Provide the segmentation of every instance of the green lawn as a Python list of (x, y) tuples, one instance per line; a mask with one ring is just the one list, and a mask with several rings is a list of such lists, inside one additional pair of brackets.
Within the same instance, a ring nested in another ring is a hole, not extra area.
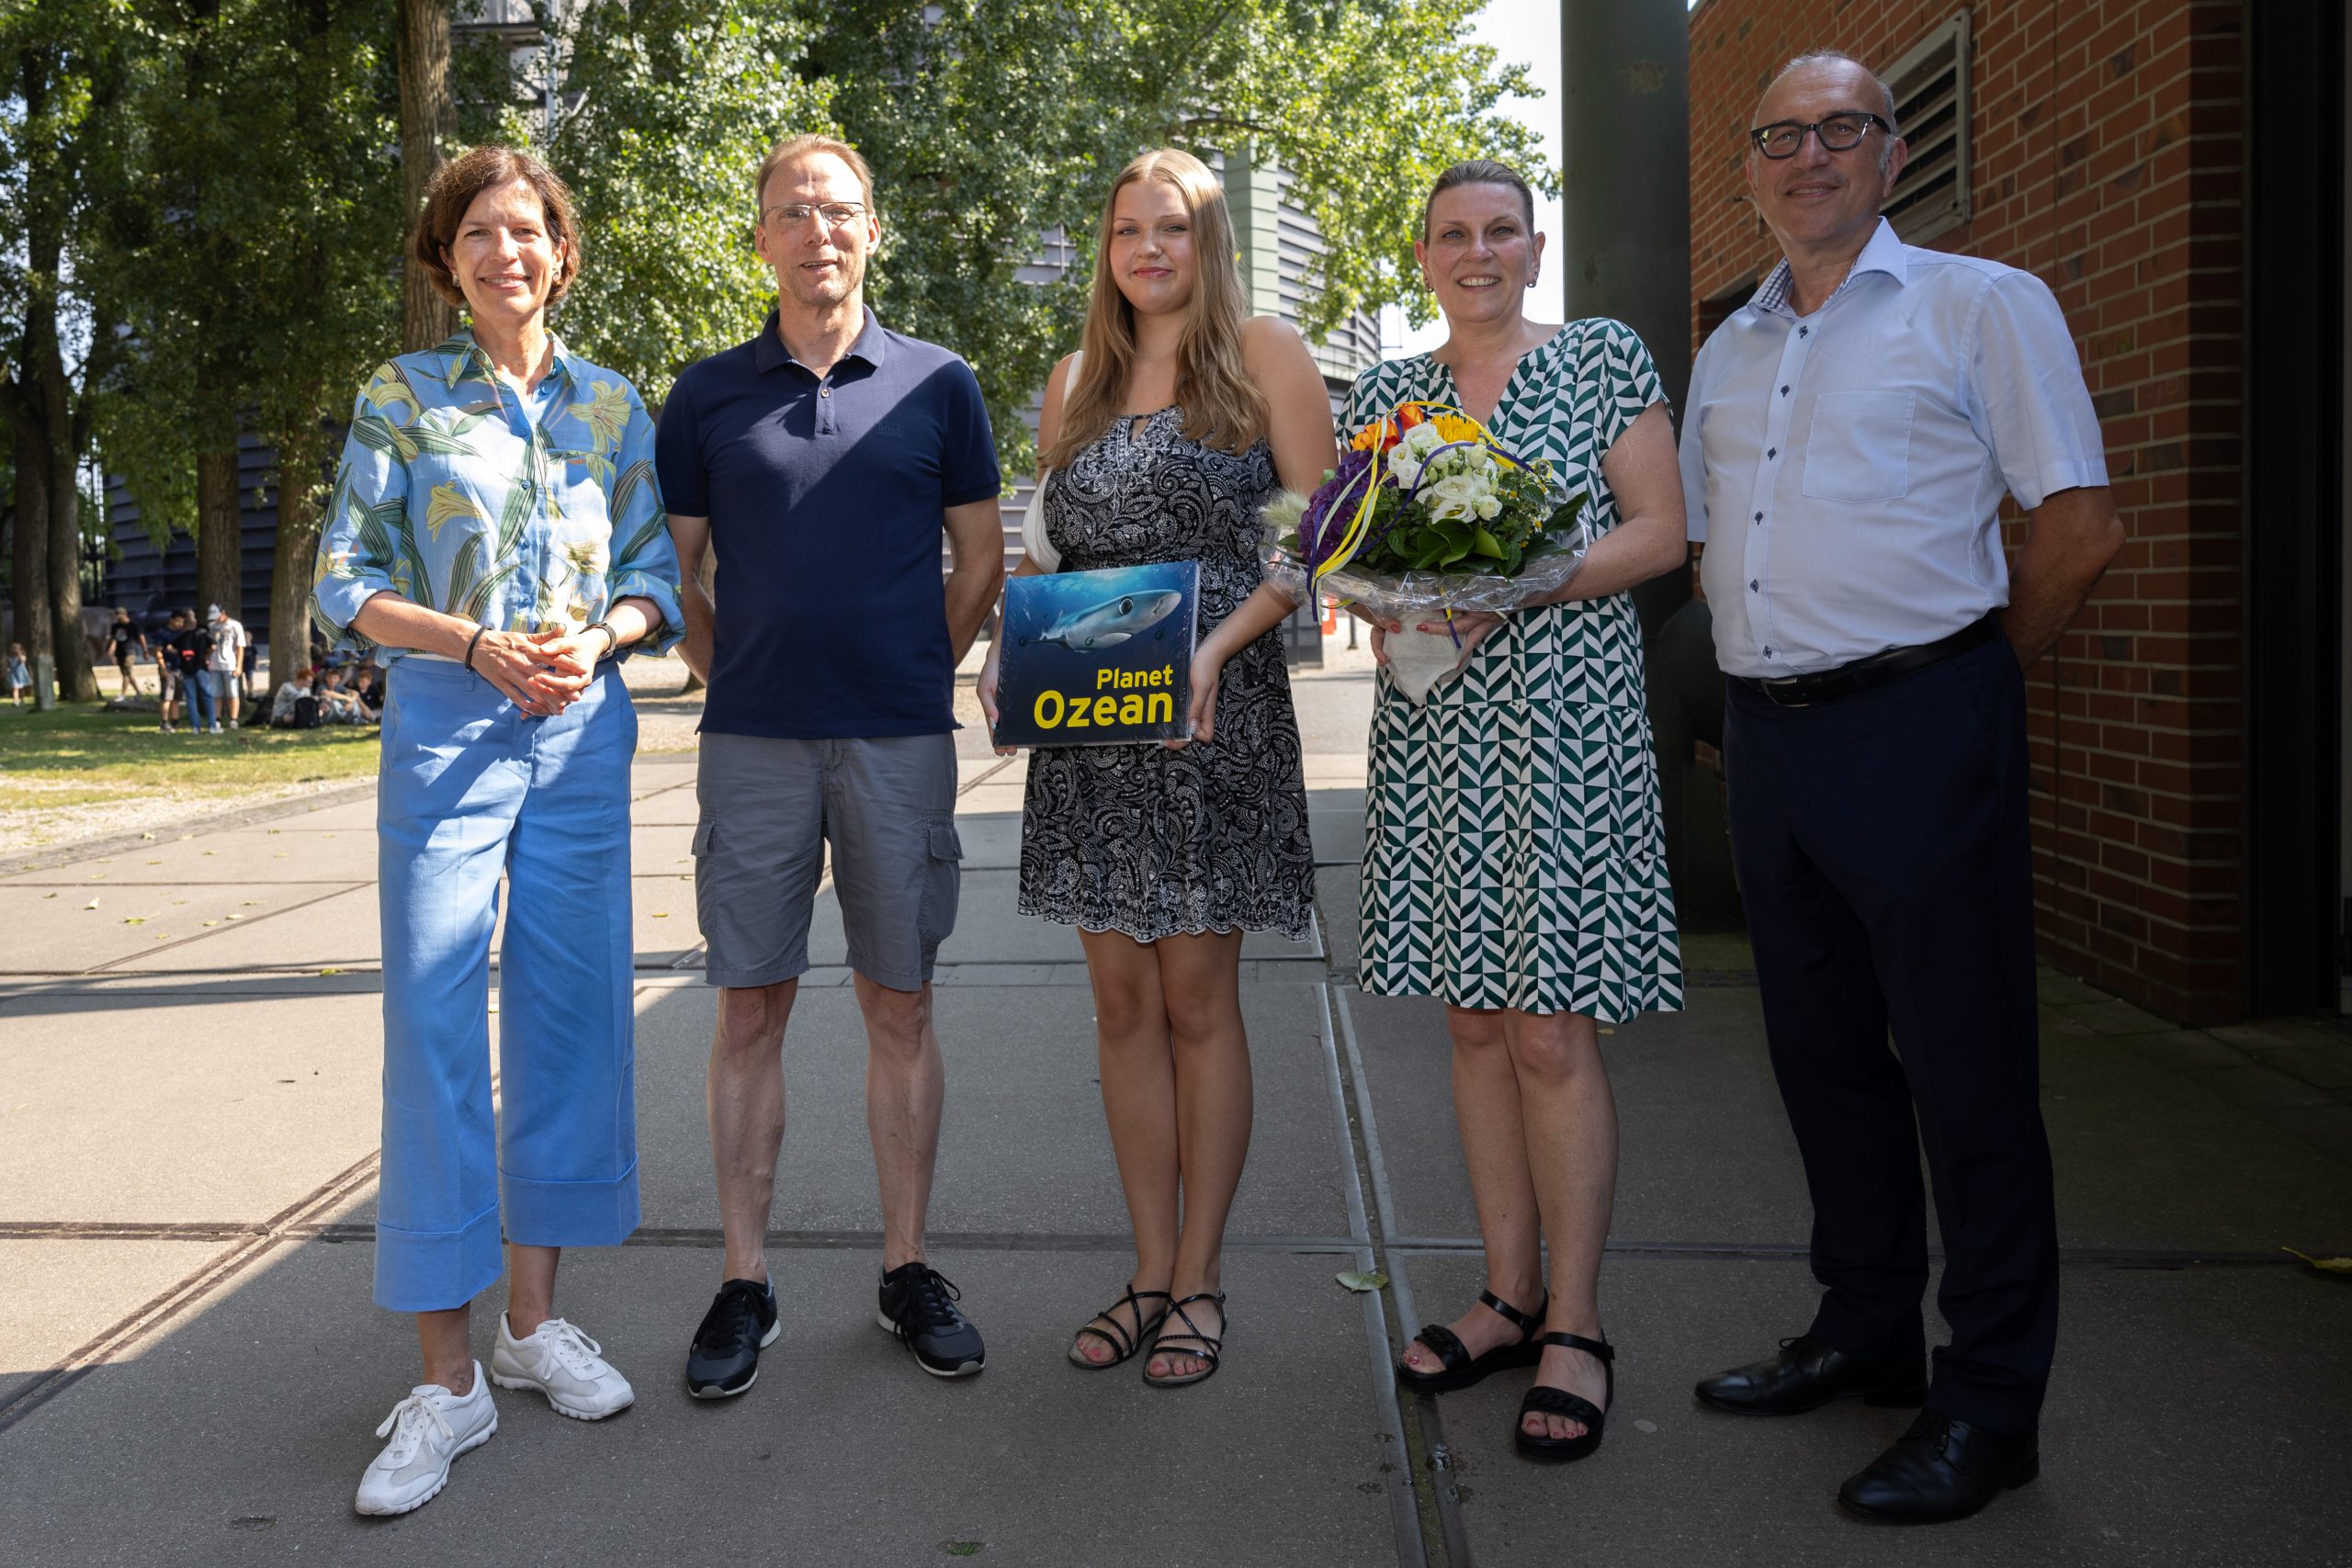
[(69, 807), (125, 799), (153, 789), (184, 795), (232, 795), (259, 787), (363, 778), (376, 772), (379, 743), (376, 727), (334, 727), (304, 731), (244, 728), (218, 735), (159, 732), (153, 713), (109, 712), (95, 704), (65, 704), (48, 713), (0, 705), (0, 784), (18, 806)]

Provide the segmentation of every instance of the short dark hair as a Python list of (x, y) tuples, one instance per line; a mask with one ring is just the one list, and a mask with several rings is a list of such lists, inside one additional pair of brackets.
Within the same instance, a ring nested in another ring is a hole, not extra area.
[(549, 233), (561, 246), (548, 300), (550, 305), (561, 299), (580, 268), (579, 225), (569, 188), (540, 159), (525, 151), (493, 144), (477, 147), (436, 172), (411, 238), (410, 255), (424, 271), (436, 291), (454, 307), (466, 301), (447, 256), (466, 210), (484, 190), (519, 179), (531, 186), (540, 199)]
[(1476, 159), (1453, 164), (1440, 175), (1425, 200), (1421, 239), (1427, 241), (1434, 201), (1439, 194), (1461, 186), (1491, 185), (1506, 186), (1517, 191), (1531, 231), (1534, 225), (1534, 202), (1532, 188), (1524, 177), (1509, 165), (1495, 160)]

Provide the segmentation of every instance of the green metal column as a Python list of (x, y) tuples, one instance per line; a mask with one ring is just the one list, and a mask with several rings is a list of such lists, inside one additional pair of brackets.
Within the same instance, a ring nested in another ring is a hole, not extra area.
[[(1562, 268), (1567, 317), (1611, 316), (1633, 326), (1649, 349), (1679, 418), (1688, 381), (1690, 355), (1688, 59), (1688, 13), (1684, 0), (1562, 0), (1564, 220), (1548, 264)], [(1686, 574), (1678, 571), (1634, 591), (1646, 637), (1690, 595)]]
[(1564, 198), (1564, 233), (1556, 239), (1555, 265), (1563, 265), (1568, 317), (1607, 314), (1627, 321), (1644, 337), (1678, 411), (1686, 388), (1690, 356), (1688, 55), (1688, 13), (1683, 0), (1562, 0)]
[[(1686, 0), (1562, 0), (1564, 221), (1548, 263), (1562, 269), (1567, 317), (1610, 316), (1631, 324), (1648, 347), (1679, 424), (1689, 378), (1691, 332), (1688, 58), (1689, 16)], [(1647, 650), (1647, 701), (1657, 741), (1668, 863), (1686, 931), (1736, 926), (1740, 917), (1717, 774), (1691, 763), (1695, 740), (1721, 746), (1722, 698), (1706, 606), (1693, 603), (1689, 571), (1671, 572), (1633, 590)]]

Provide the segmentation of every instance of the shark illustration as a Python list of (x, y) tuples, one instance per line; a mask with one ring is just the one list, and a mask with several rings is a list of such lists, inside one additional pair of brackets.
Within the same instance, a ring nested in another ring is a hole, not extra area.
[(1023, 644), (1056, 644), (1076, 651), (1108, 648), (1122, 643), (1167, 616), (1182, 603), (1184, 594), (1174, 590), (1124, 595), (1059, 617), (1042, 636), (1023, 640)]

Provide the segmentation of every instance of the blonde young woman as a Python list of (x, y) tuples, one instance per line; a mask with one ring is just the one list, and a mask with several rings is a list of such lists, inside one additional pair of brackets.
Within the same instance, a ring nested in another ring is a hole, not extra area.
[[(1258, 511), (1278, 486), (1311, 491), (1337, 458), (1322, 379), (1298, 334), (1280, 320), (1247, 316), (1231, 223), (1216, 176), (1187, 152), (1159, 149), (1123, 170), (1106, 202), (1081, 352), (1057, 364), (1046, 386), (1040, 432), (1044, 527), (1014, 575), (1192, 560), (1201, 568), (1189, 742), (1041, 750), (1028, 768), (1020, 883), (1021, 910), (1079, 928), (1094, 995), (1104, 1110), (1136, 1238), (1136, 1264), (1119, 1300), (1078, 1330), (1068, 1355), (1081, 1369), (1115, 1367), (1148, 1346), (1144, 1381), (1160, 1388), (1200, 1382), (1217, 1370), (1227, 1322), (1220, 1282), (1223, 1228), (1245, 1163), (1252, 1114), (1250, 1063), (1238, 999), (1238, 953), (1245, 930), (1306, 935), (1312, 883), (1300, 748), (1276, 627), (1294, 603), (1261, 580)], [(993, 725), (998, 666), (993, 648), (978, 692)]]

